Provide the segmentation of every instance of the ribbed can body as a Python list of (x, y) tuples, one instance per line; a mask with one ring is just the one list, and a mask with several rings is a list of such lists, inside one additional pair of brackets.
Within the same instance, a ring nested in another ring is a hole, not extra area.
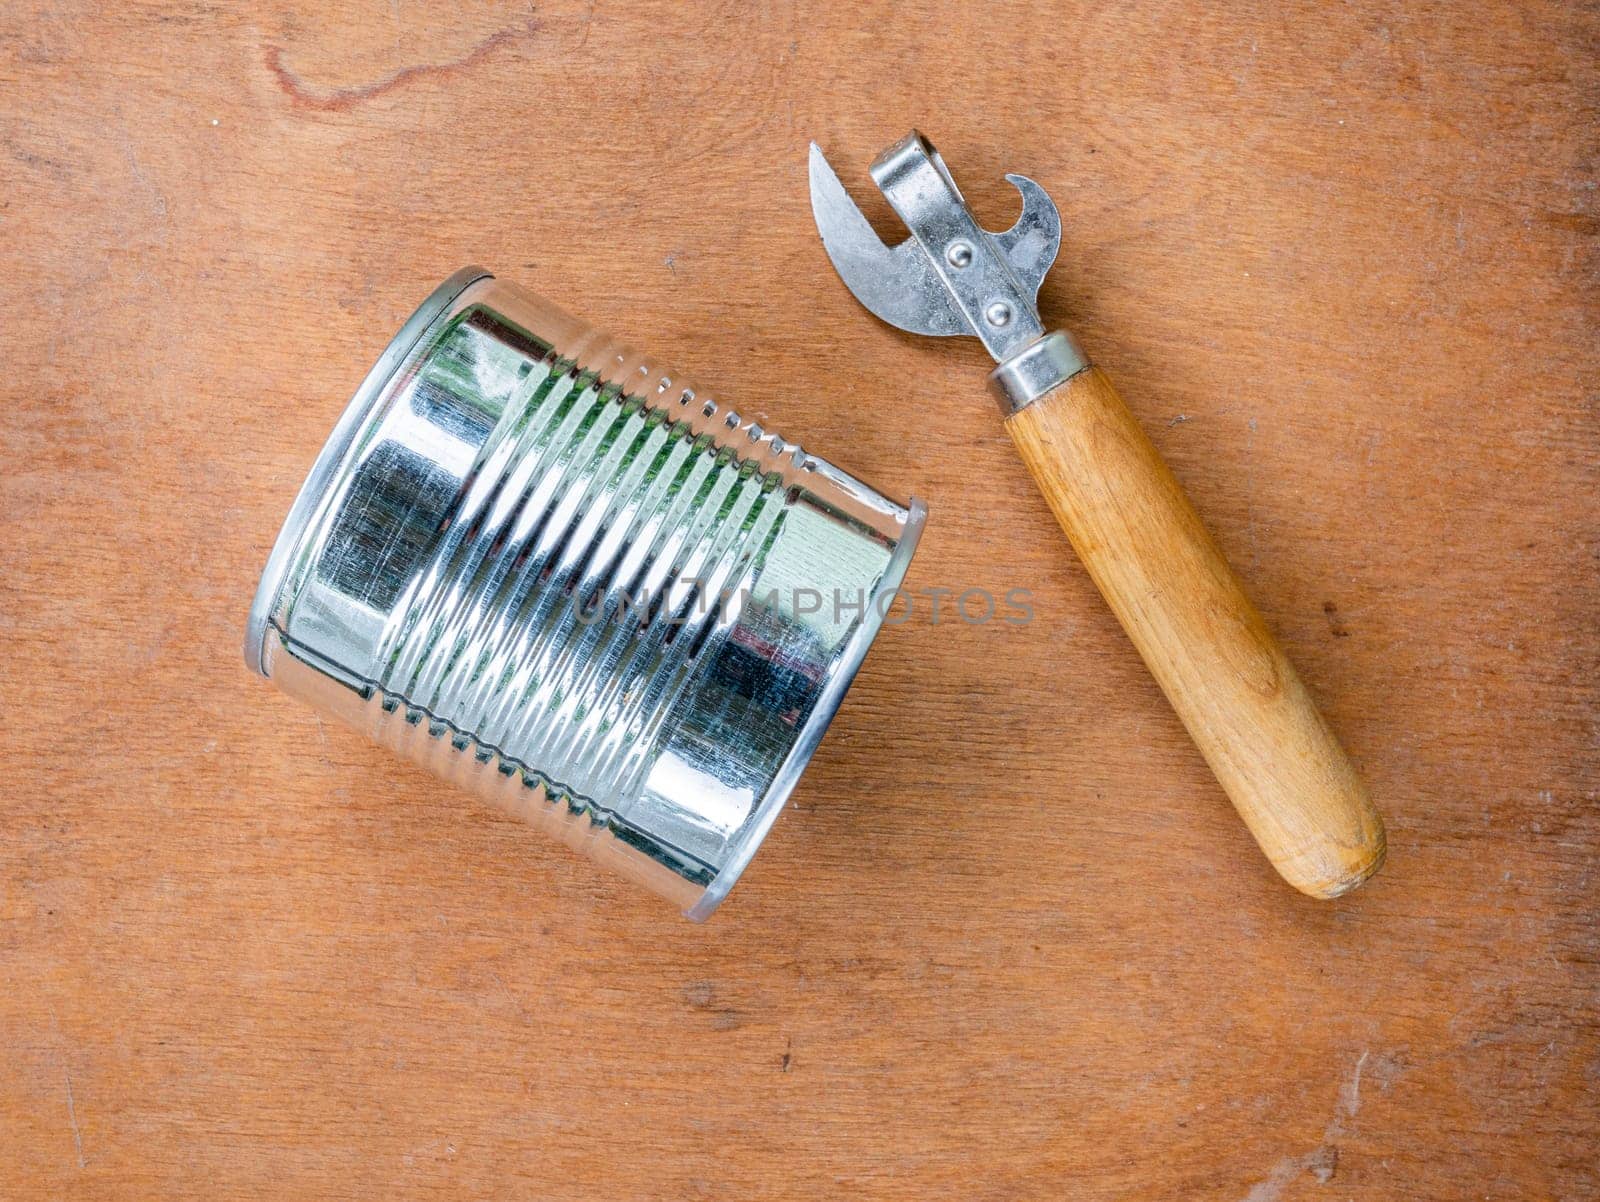
[(473, 270), (453, 276), (410, 321), (358, 393), (308, 480), (268, 564), (247, 637), (246, 659), (286, 689), (449, 778), (546, 827), (703, 917), (721, 900), (761, 840), (809, 757), (888, 607), (921, 527), (921, 506), (897, 504), (818, 458), (743, 420), (683, 380), (520, 289)]

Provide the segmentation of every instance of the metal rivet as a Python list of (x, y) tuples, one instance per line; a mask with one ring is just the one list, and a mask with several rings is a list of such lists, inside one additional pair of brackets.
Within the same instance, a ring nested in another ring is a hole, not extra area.
[(958, 269), (967, 267), (972, 262), (972, 247), (964, 241), (958, 241), (951, 244), (947, 250), (946, 257), (949, 264)]
[(1006, 302), (996, 301), (985, 310), (985, 317), (989, 324), (998, 328), (1007, 325), (1012, 317), (1012, 310)]

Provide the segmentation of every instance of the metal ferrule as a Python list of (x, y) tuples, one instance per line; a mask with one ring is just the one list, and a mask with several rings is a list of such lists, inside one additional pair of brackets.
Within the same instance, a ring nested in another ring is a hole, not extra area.
[(472, 268), (450, 279), (410, 320), (361, 387), (315, 466), (273, 551), (251, 613), (245, 648), (248, 663), (288, 691), (650, 886), (701, 920), (722, 900), (761, 842), (825, 730), (893, 599), (925, 519), (921, 504), (902, 505), (711, 400), (683, 379), (527, 293)]
[(1001, 363), (987, 379), (1003, 416), (1009, 417), (1090, 367), (1090, 361), (1070, 333), (1057, 330), (1030, 344), (1017, 354)]

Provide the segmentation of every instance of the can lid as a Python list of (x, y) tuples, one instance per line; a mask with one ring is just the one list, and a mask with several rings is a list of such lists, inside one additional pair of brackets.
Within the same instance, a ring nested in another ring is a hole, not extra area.
[(372, 411), (396, 371), (432, 325), (468, 286), (493, 274), (479, 266), (467, 266), (452, 274), (419, 306), (392, 339), (349, 402), (306, 478), (272, 547), (249, 612), (243, 648), (246, 666), (264, 676), (268, 675), (265, 660), (265, 644), (268, 622), (295, 556), (321, 500), (334, 481)]

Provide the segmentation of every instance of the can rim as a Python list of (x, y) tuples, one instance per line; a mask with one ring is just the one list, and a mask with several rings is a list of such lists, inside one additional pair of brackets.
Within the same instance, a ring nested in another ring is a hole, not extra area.
[(467, 266), (453, 273), (423, 301), (395, 334), (347, 404), (304, 481), (275, 540), (250, 607), (243, 646), (245, 665), (264, 677), (269, 676), (265, 655), (267, 626), (298, 549), (327, 490), (339, 476), (346, 459), (392, 377), (426, 333), (464, 290), (492, 273), (479, 266)]
[(755, 811), (755, 815), (719, 873), (684, 915), (693, 921), (704, 922), (720, 906), (756, 854), (814, 754), (884, 622), (888, 606), (879, 607), (882, 598), (899, 590), (925, 526), (927, 513), (925, 504), (914, 496), (909, 500), (903, 533), (866, 605), (866, 614), (851, 637), (836, 668)]

